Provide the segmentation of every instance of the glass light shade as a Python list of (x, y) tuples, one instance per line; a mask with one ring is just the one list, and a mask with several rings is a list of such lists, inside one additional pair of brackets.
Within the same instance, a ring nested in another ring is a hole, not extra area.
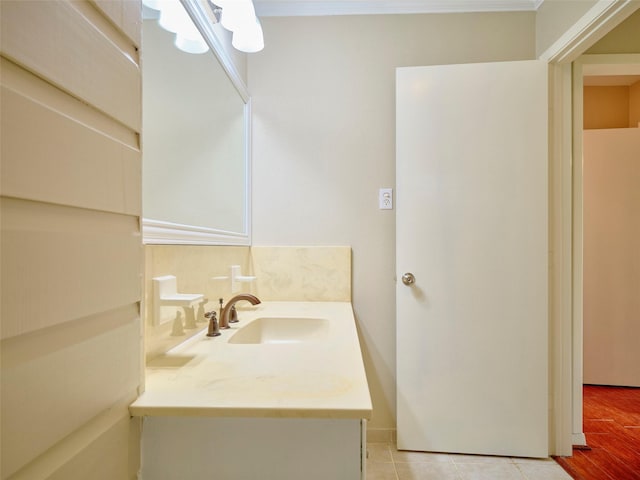
[(147, 7), (158, 11), (162, 10), (163, 6), (163, 5), (167, 3), (166, 0), (142, 0), (142, 4)]
[(182, 51), (192, 54), (199, 54), (207, 52), (209, 48), (205, 41), (201, 37), (195, 39), (186, 37), (178, 33), (177, 33), (175, 37), (175, 46)]
[(175, 33), (187, 31), (191, 27), (195, 28), (185, 9), (179, 1), (173, 2), (163, 2), (161, 10), (160, 18), (158, 22), (161, 27), (166, 30)]
[(252, 23), (255, 16), (255, 10), (251, 0), (231, 0), (223, 2), (222, 8), (221, 23), (224, 28), (230, 31), (235, 32), (245, 27), (245, 25)]
[(251, 25), (245, 25), (241, 30), (233, 32), (232, 43), (233, 47), (240, 51), (247, 53), (255, 53), (261, 51), (264, 47), (264, 41), (262, 28), (260, 22), (256, 16), (254, 23)]

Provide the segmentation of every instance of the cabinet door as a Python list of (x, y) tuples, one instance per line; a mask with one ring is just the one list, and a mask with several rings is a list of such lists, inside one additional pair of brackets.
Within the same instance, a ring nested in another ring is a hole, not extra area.
[(235, 479), (321, 480), (360, 480), (362, 476), (361, 419), (245, 418), (146, 417), (143, 430), (142, 453), (142, 480), (208, 480), (212, 478)]

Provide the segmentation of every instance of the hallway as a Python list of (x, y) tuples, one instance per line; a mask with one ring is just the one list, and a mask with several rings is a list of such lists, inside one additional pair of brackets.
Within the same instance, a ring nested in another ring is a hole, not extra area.
[(640, 480), (640, 388), (612, 387), (585, 385), (583, 389), (584, 401), (584, 430), (590, 450), (574, 449), (572, 457), (557, 457), (556, 461), (576, 480)]

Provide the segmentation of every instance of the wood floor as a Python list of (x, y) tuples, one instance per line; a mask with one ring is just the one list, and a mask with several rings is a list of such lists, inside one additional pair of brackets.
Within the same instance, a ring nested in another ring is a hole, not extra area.
[(640, 480), (640, 388), (590, 386), (584, 385), (584, 430), (589, 450), (573, 449), (573, 457), (557, 457), (556, 461), (576, 480)]

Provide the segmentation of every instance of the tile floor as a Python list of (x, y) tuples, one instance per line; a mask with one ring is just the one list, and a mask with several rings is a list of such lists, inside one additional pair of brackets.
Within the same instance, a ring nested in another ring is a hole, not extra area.
[(447, 454), (398, 451), (393, 443), (368, 443), (367, 480), (507, 480), (572, 480), (570, 476), (556, 463), (551, 459), (534, 459)]

